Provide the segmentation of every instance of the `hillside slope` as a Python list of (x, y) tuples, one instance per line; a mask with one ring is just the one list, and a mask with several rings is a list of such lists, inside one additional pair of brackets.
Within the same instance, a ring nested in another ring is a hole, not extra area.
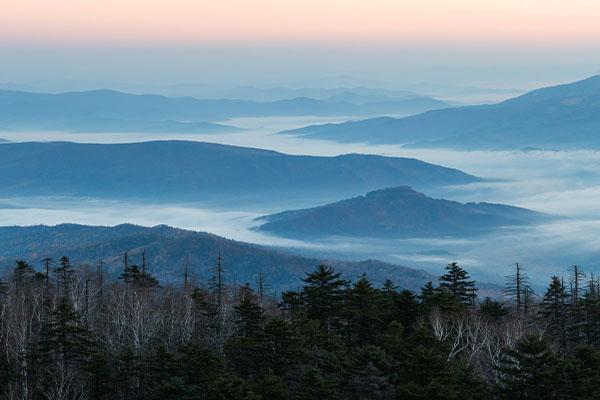
[(584, 80), (568, 84), (539, 89), (494, 105), (488, 105), (452, 108), (430, 111), (414, 116), (399, 119), (391, 118), (379, 118), (335, 124), (315, 125), (282, 133), (346, 142), (396, 143), (419, 147), (445, 147), (463, 149), (516, 149), (527, 147), (558, 148), (562, 149), (581, 148), (600, 148), (600, 76), (595, 76)]
[(178, 141), (157, 141), (153, 142), (122, 144), (80, 144), (65, 142), (41, 143), (5, 143), (0, 146), (0, 191), (3, 196), (85, 196), (110, 199), (146, 199), (185, 201), (198, 201), (236, 196), (241, 200), (246, 196), (290, 198), (297, 196), (319, 196), (330, 193), (348, 196), (386, 186), (409, 185), (420, 187), (452, 185), (476, 182), (477, 178), (457, 170), (426, 163), (415, 159), (352, 154), (332, 157), (294, 156), (271, 151), (207, 143)]
[(39, 268), (43, 258), (50, 257), (57, 260), (65, 254), (75, 263), (88, 264), (94, 268), (101, 258), (107, 270), (114, 278), (120, 273), (123, 266), (123, 254), (127, 249), (130, 262), (139, 264), (144, 250), (149, 270), (162, 282), (181, 282), (186, 263), (189, 259), (189, 271), (196, 280), (205, 281), (209, 279), (219, 254), (221, 254), (226, 272), (226, 278), (229, 283), (237, 282), (241, 284), (248, 282), (254, 285), (257, 274), (261, 272), (265, 274), (270, 285), (277, 292), (294, 287), (300, 278), (320, 264), (328, 264), (339, 270), (347, 278), (354, 278), (364, 272), (376, 282), (380, 283), (390, 278), (403, 287), (414, 289), (435, 278), (422, 271), (374, 260), (356, 262), (307, 258), (287, 253), (281, 250), (230, 240), (211, 234), (178, 229), (165, 226), (147, 227), (126, 224), (112, 227), (87, 226), (71, 224), (64, 224), (55, 226), (0, 227), (0, 265), (8, 272), (14, 265), (14, 260), (23, 258)]
[(414, 191), (409, 187), (397, 187), (367, 193), (366, 195), (310, 209), (288, 211), (260, 218), (266, 222), (258, 228), (262, 231), (271, 232), (281, 236), (301, 238), (311, 238), (328, 236), (377, 237), (419, 237), (479, 234), (504, 226), (525, 225), (548, 218), (546, 215), (520, 208), (497, 204), (483, 203), (470, 203), (464, 204), (452, 201), (433, 199)]

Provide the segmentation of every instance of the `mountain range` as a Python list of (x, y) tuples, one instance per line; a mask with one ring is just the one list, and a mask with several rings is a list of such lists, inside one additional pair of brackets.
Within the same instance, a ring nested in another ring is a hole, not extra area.
[(548, 215), (521, 208), (498, 204), (484, 203), (463, 203), (430, 198), (407, 187), (403, 186), (370, 192), (365, 195), (327, 205), (307, 209), (288, 211), (259, 218), (265, 222), (257, 230), (273, 233), (280, 236), (298, 238), (316, 238), (330, 236), (404, 238), (415, 237), (466, 236), (490, 232), (501, 227), (526, 225), (550, 219)]
[(311, 116), (361, 116), (387, 114), (410, 114), (448, 106), (444, 102), (424, 96), (407, 96), (396, 98), (383, 95), (372, 97), (353, 92), (336, 93), (334, 97), (321, 100), (305, 97), (297, 97), (267, 102), (229, 99), (198, 99), (190, 97), (174, 98), (151, 94), (139, 95), (109, 90), (100, 90), (51, 94), (4, 90), (0, 90), (0, 131), (61, 131), (82, 133), (93, 132), (149, 132), (217, 133), (236, 130), (232, 126), (208, 123), (223, 121), (236, 117)]
[(174, 141), (155, 141), (139, 143), (117, 144), (80, 144), (68, 142), (55, 142), (7, 143), (0, 145), (0, 191), (3, 196), (78, 196), (120, 200), (131, 199), (184, 201), (227, 200), (245, 201), (254, 197), (262, 199), (293, 199), (299, 196), (318, 199), (331, 196), (341, 198), (387, 186), (408, 185), (422, 188), (471, 183), (480, 179), (457, 170), (426, 163), (415, 159), (353, 154), (331, 157), (297, 156), (265, 150), (198, 142)]
[(449, 108), (434, 110), (404, 118), (385, 117), (334, 124), (314, 125), (281, 133), (300, 135), (306, 137), (347, 142), (394, 143), (415, 147), (433, 147), (467, 149), (517, 149), (529, 147), (559, 149), (600, 148), (600, 76), (594, 76), (582, 81), (539, 89), (497, 104)]
[(109, 227), (63, 224), (55, 226), (0, 227), (0, 264), (7, 273), (14, 267), (14, 260), (23, 259), (40, 269), (42, 259), (50, 257), (56, 260), (63, 256), (68, 256), (74, 264), (87, 264), (94, 268), (101, 258), (108, 274), (115, 279), (123, 268), (124, 251), (128, 251), (129, 263), (140, 265), (143, 251), (150, 272), (162, 282), (180, 283), (187, 263), (192, 277), (201, 281), (209, 280), (220, 253), (222, 258), (227, 282), (231, 284), (235, 281), (240, 284), (248, 282), (253, 286), (258, 272), (265, 274), (268, 283), (274, 291), (294, 288), (300, 278), (320, 264), (327, 264), (342, 272), (344, 277), (353, 279), (365, 272), (368, 277), (379, 284), (389, 278), (402, 287), (416, 289), (435, 278), (426, 272), (375, 260), (356, 262), (301, 257), (281, 250), (226, 239), (212, 234), (178, 229), (165, 226), (145, 227), (127, 224)]

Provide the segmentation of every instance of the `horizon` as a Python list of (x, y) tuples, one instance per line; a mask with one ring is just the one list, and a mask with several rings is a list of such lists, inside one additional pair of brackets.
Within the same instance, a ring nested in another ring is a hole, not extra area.
[(593, 0), (564, 1), (462, 0), (451, 2), (432, 0), (417, 3), (403, 1), (377, 0), (372, 2), (350, 1), (223, 1), (206, 0), (192, 3), (186, 0), (143, 2), (139, 0), (101, 2), (56, 0), (9, 0), (0, 16), (0, 85), (36, 85), (36, 81), (51, 81), (55, 90), (64, 91), (73, 86), (81, 88), (120, 88), (125, 84), (141, 86), (141, 90), (151, 89), (153, 85), (202, 84), (222, 89), (245, 85), (269, 87), (318, 79), (325, 87), (330, 77), (348, 76), (348, 82), (380, 81), (382, 85), (400, 88), (417, 83), (440, 87), (446, 85), (525, 90), (579, 79), (600, 73), (600, 6)]

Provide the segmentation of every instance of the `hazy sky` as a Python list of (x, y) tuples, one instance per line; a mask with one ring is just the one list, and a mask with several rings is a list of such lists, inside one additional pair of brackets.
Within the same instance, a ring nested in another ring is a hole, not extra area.
[(256, 83), (271, 84), (341, 75), (399, 83), (416, 82), (532, 87), (542, 83), (552, 83), (577, 79), (600, 72), (600, 0), (588, 0), (250, 0), (2, 0), (0, 14), (0, 82), (20, 82), (36, 80), (89, 80), (110, 82), (169, 83), (188, 82), (230, 84)]

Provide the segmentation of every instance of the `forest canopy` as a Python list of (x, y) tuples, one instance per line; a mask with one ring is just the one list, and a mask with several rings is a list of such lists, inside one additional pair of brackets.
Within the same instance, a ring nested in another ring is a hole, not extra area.
[(353, 281), (344, 280), (334, 269), (321, 264), (298, 280), (298, 288), (275, 297), (269, 289), (268, 276), (260, 273), (255, 281), (241, 285), (227, 282), (221, 263), (217, 263), (211, 279), (200, 284), (185, 273), (180, 284), (164, 286), (149, 272), (143, 257), (139, 265), (131, 262), (125, 253), (122, 272), (118, 279), (108, 279), (100, 261), (96, 267), (73, 264), (69, 258), (44, 259), (39, 270), (26, 262), (17, 260), (11, 273), (0, 282), (0, 386), (3, 398), (16, 399), (299, 399), (539, 399), (594, 399), (600, 378), (600, 312), (599, 281), (592, 276), (588, 278), (580, 266), (572, 266), (566, 279), (553, 276), (544, 294), (534, 293), (523, 265), (515, 264), (500, 298), (477, 298), (477, 284), (458, 263), (448, 264), (437, 281), (426, 284), (419, 293), (397, 287), (390, 279), (378, 288), (364, 274)]

